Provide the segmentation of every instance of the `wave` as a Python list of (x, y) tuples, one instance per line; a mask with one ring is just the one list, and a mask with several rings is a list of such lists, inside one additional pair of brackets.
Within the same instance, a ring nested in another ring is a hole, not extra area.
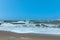
[(0, 30), (3, 31), (1, 30), (5, 31), (9, 31), (19, 33), (31, 33), (44, 34), (54, 34), (57, 35), (55, 34), (60, 35), (60, 28), (45, 28), (39, 27), (41, 28), (37, 27), (21, 27), (17, 25), (16, 27), (16, 25), (8, 24), (3, 24), (1, 25), (0, 26)]

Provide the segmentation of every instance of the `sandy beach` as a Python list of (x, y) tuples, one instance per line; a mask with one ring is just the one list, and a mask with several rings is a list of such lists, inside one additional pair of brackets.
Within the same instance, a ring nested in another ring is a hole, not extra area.
[(51, 36), (43, 34), (35, 34), (31, 33), (25, 34), (21, 34), (10, 32), (4, 31), (0, 31), (0, 40), (60, 40), (60, 36)]

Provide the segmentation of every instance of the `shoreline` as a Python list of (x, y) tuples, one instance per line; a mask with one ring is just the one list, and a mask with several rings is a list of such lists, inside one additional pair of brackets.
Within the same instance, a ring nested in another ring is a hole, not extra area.
[[(21, 40), (26, 39), (27, 40), (34, 40), (32, 39), (41, 40), (39, 39), (44, 40), (60, 40), (60, 36), (54, 36), (42, 34), (38, 34), (30, 33), (23, 34), (17, 33), (6, 31), (0, 31), (0, 40), (3, 39), (3, 40), (5, 39), (3, 38), (8, 39), (12, 37), (15, 39), (15, 38)], [(21, 39), (21, 38), (22, 38), (23, 39)]]

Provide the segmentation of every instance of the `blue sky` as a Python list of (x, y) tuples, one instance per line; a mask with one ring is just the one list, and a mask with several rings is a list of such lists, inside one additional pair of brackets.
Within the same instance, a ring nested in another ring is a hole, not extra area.
[(34, 20), (41, 19), (60, 19), (60, 1), (58, 0), (0, 0), (0, 20), (17, 20), (30, 19), (28, 20), (32, 19), (36, 19)]

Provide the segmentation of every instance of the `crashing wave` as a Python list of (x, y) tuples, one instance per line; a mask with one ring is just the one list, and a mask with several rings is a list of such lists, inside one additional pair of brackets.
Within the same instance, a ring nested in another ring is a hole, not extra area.
[(17, 26), (17, 27), (14, 25), (9, 23), (5, 23), (1, 25), (0, 30), (7, 31), (9, 31), (19, 33), (31, 33), (44, 34), (51, 34), (60, 35), (60, 28), (44, 28), (40, 27), (42, 28), (36, 27), (21, 27)]
[[(43, 23), (39, 24), (27, 24), (29, 23), (23, 24), (18, 24), (6, 23), (2, 23), (0, 26), (0, 30), (7, 31), (9, 31), (19, 33), (31, 33), (44, 34), (55, 34), (60, 35), (60, 28), (55, 28), (53, 27), (58, 27), (58, 25), (50, 24), (41, 24)], [(18, 23), (19, 23), (19, 22), (18, 21)]]

